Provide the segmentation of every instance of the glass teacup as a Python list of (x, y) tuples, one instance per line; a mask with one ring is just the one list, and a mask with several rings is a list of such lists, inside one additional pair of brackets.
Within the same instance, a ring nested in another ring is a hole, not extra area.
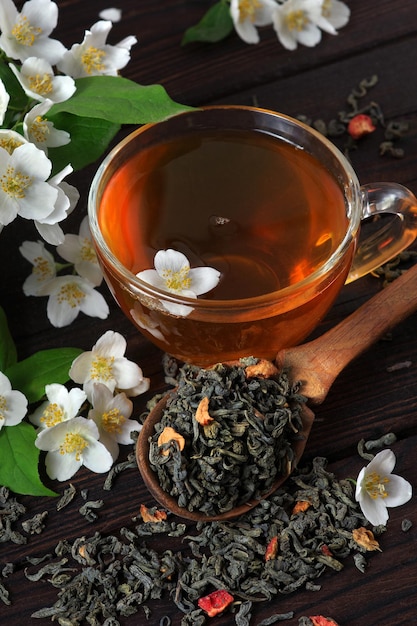
[[(177, 359), (203, 366), (251, 355), (272, 359), (280, 349), (299, 344), (314, 330), (331, 306), (344, 284), (374, 270), (413, 242), (417, 232), (417, 200), (407, 188), (390, 182), (360, 186), (353, 168), (337, 148), (322, 135), (297, 120), (275, 112), (244, 106), (219, 106), (191, 110), (158, 123), (138, 128), (113, 149), (98, 169), (89, 195), (89, 219), (98, 257), (111, 292), (126, 315), (148, 339)], [(170, 259), (181, 257), (193, 268), (211, 268), (219, 276), (207, 293), (193, 292), (192, 271), (170, 267)], [(376, 220), (373, 232), (358, 240), (362, 220), (385, 212), (397, 216), (390, 220)], [(156, 258), (168, 259), (155, 280), (150, 279)]]

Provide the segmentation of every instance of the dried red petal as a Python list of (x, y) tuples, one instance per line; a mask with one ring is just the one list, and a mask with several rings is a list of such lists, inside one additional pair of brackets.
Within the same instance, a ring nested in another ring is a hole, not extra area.
[(233, 596), (225, 590), (221, 589), (222, 590), (217, 590), (208, 595), (203, 597), (198, 600), (198, 606), (206, 612), (209, 617), (213, 617), (224, 611), (234, 600)]
[(376, 127), (373, 122), (370, 116), (365, 114), (358, 114), (352, 118), (349, 122), (347, 130), (353, 139), (359, 139), (364, 135), (369, 134), (375, 131)]
[(140, 508), (140, 514), (142, 518), (143, 522), (147, 523), (150, 522), (158, 522), (163, 521), (167, 519), (167, 515), (166, 511), (156, 510), (152, 513), (151, 513), (148, 507), (141, 503)]
[(269, 542), (265, 553), (265, 561), (273, 560), (276, 556), (278, 551), (278, 536), (274, 536)]
[(320, 615), (316, 615), (318, 616), (309, 616), (309, 618), (312, 622), (313, 626), (338, 626), (337, 622), (335, 622), (332, 618), (324, 617)]
[(301, 512), (305, 512), (311, 505), (311, 502), (302, 500), (298, 501), (297, 501), (293, 508), (292, 513), (292, 515), (295, 515)]
[(321, 551), (323, 555), (328, 556), (333, 556), (333, 554), (327, 544), (323, 544), (321, 547)]

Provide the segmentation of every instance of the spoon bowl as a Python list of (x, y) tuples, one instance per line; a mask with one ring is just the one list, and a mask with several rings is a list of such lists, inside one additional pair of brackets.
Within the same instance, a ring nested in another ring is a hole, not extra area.
[[(197, 521), (211, 521), (233, 519), (259, 504), (260, 499), (252, 499), (243, 504), (223, 513), (211, 516), (199, 511), (190, 511), (186, 508), (179, 506), (175, 498), (162, 489), (157, 480), (157, 474), (153, 471), (149, 459), (149, 440), (154, 433), (155, 426), (161, 419), (164, 411), (170, 398), (174, 396), (175, 389), (164, 395), (155, 406), (147, 417), (138, 437), (136, 452), (137, 461), (143, 480), (151, 494), (159, 504), (181, 518)], [(297, 437), (292, 446), (294, 457), (292, 463), (292, 469), (296, 466), (303, 454), (314, 420), (314, 414), (305, 404), (302, 408), (302, 429), (298, 432)], [(263, 498), (267, 497), (277, 490), (282, 483), (288, 478), (289, 474), (280, 476), (263, 496)]]
[[(351, 315), (317, 339), (302, 345), (280, 351), (276, 358), (276, 366), (289, 370), (292, 381), (300, 381), (301, 386), (300, 392), (314, 404), (320, 404), (325, 398), (334, 380), (346, 365), (372, 345), (375, 341), (417, 309), (417, 266), (414, 266), (363, 305)], [(208, 521), (232, 519), (244, 513), (258, 504), (261, 500), (251, 500), (226, 512), (216, 515), (210, 516), (200, 511), (190, 511), (184, 507), (180, 507), (175, 499), (162, 489), (149, 461), (149, 442), (169, 400), (175, 393), (174, 389), (165, 395), (152, 410), (146, 419), (138, 438), (136, 452), (137, 463), (143, 479), (149, 491), (158, 503), (179, 517), (196, 521)], [(304, 404), (301, 412), (302, 428), (297, 439), (292, 444), (294, 458), (291, 469), (295, 468), (302, 456), (314, 421), (314, 412)], [(290, 472), (279, 477), (263, 497), (267, 497), (280, 487), (289, 476)]]

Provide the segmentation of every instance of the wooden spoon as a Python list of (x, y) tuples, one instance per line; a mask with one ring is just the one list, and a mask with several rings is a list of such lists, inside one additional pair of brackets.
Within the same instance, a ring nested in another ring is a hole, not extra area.
[[(292, 381), (301, 381), (302, 385), (300, 392), (316, 405), (323, 402), (334, 380), (346, 365), (372, 345), (375, 341), (417, 309), (417, 264), (363, 305), (346, 319), (320, 337), (308, 343), (279, 351), (275, 361), (279, 368), (289, 368)], [(169, 397), (174, 394), (175, 390), (166, 394), (153, 409), (148, 416), (138, 438), (136, 453), (138, 465), (144, 481), (154, 498), (163, 506), (178, 516), (197, 521), (207, 521), (231, 519), (247, 511), (258, 504), (260, 500), (252, 500), (225, 513), (213, 516), (179, 507), (175, 499), (161, 489), (149, 462), (149, 438), (154, 434), (154, 426), (161, 418)], [(301, 433), (302, 439), (293, 443), (294, 459), (293, 468), (297, 465), (304, 451), (314, 420), (314, 413), (305, 405), (302, 413), (303, 429)], [(279, 477), (264, 498), (281, 486), (289, 475)]]

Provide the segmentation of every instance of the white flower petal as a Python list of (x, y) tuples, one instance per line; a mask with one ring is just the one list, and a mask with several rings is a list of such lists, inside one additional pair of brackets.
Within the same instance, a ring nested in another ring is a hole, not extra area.
[(113, 370), (115, 377), (117, 380), (117, 387), (120, 389), (127, 389), (132, 388), (139, 384), (143, 376), (141, 368), (135, 363), (126, 359), (115, 359), (113, 366)]
[(135, 397), (144, 393), (149, 390), (150, 386), (150, 379), (145, 377), (133, 388), (125, 389), (124, 391), (128, 397)]
[(371, 460), (366, 469), (366, 473), (368, 474), (371, 472), (376, 472), (381, 475), (386, 475), (391, 474), (394, 468), (396, 463), (396, 459), (395, 455), (393, 451), (389, 449), (385, 449), (376, 454), (375, 457)]
[(330, 23), (334, 28), (339, 29), (343, 27), (348, 23), (350, 16), (350, 10), (348, 6), (344, 3), (338, 0), (327, 0), (325, 4), (325, 8), (323, 11), (324, 16)]
[(189, 274), (191, 279), (191, 289), (197, 296), (206, 293), (210, 291), (215, 287), (216, 287), (220, 279), (220, 272), (210, 267), (202, 267), (196, 268), (190, 270)]
[(82, 461), (76, 459), (74, 455), (61, 455), (59, 451), (51, 451), (46, 454), (45, 463), (46, 472), (51, 479), (55, 479), (61, 481), (65, 481), (71, 478), (78, 470), (82, 465)]
[(161, 250), (156, 253), (154, 260), (154, 265), (156, 270), (161, 277), (166, 271), (174, 273), (180, 272), (190, 268), (189, 262), (186, 256), (182, 253), (172, 249), (168, 249), (166, 250)]
[(384, 500), (387, 507), (396, 507), (401, 505), (409, 501), (412, 496), (412, 488), (410, 483), (403, 478), (399, 476), (391, 474), (389, 478), (389, 482), (387, 486), (387, 490), (388, 494)]
[(86, 297), (83, 301), (80, 306), (80, 310), (86, 315), (92, 317), (96, 317), (100, 319), (105, 319), (109, 316), (110, 311), (109, 307), (103, 295), (97, 291), (92, 287), (86, 289)]
[(92, 358), (92, 352), (84, 352), (74, 359), (69, 371), (69, 375), (72, 380), (78, 384), (82, 384), (89, 379), (90, 370)]
[(383, 499), (379, 498), (374, 500), (366, 492), (360, 501), (360, 505), (363, 513), (367, 520), (374, 526), (382, 525), (386, 525), (389, 517), (386, 505), (384, 503)]
[(97, 473), (101, 473), (109, 471), (113, 463), (113, 458), (111, 454), (103, 444), (98, 441), (91, 441), (88, 446), (83, 452), (83, 464), (92, 471)]
[(125, 353), (127, 347), (127, 343), (125, 338), (120, 333), (110, 330), (104, 333), (98, 340), (93, 348), (93, 352), (97, 353), (104, 356), (123, 357)]
[(10, 96), (8, 93), (2, 80), (0, 78), (0, 126), (2, 125), (4, 120), (5, 114), (7, 110), (10, 98)]
[(120, 21), (121, 19), (122, 12), (120, 9), (116, 8), (109, 8), (103, 10), (99, 12), (99, 17), (104, 20), (108, 20), (114, 23)]
[(321, 31), (315, 24), (310, 24), (303, 29), (303, 30), (299, 32), (297, 38), (300, 44), (304, 45), (308, 47), (313, 47), (317, 45), (321, 41), (322, 35)]
[(139, 279), (157, 288), (162, 290), (166, 290), (165, 281), (161, 277), (156, 270), (152, 269), (147, 269), (149, 270), (144, 270), (136, 274)]
[(249, 21), (242, 21), (244, 22), (237, 21), (234, 25), (236, 31), (238, 35), (245, 43), (250, 44), (255, 44), (259, 43), (260, 39), (257, 29), (254, 24)]

